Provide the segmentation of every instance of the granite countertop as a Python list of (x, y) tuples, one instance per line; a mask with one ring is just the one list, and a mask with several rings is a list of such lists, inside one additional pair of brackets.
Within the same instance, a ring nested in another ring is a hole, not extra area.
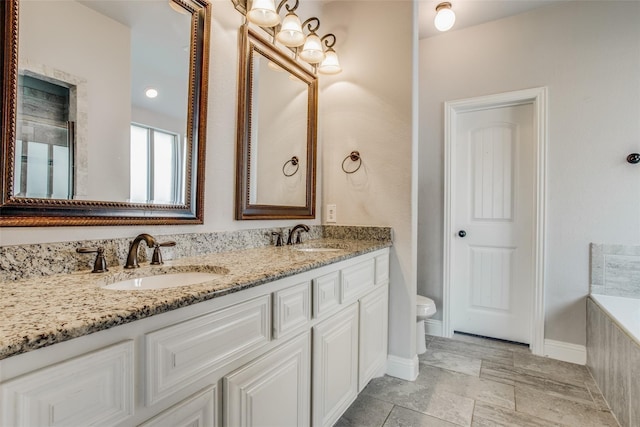
[[(290, 247), (264, 247), (185, 258), (168, 261), (162, 266), (151, 266), (146, 264), (135, 270), (124, 270), (122, 266), (110, 268), (108, 273), (93, 274), (88, 271), (15, 281), (0, 282), (0, 359), (19, 354), (168, 311), (239, 291), (377, 250), (391, 246), (391, 242), (383, 241), (319, 239), (307, 242), (301, 246), (332, 245), (340, 250), (324, 252), (302, 252)], [(190, 271), (215, 272), (218, 267), (229, 271), (210, 281), (194, 285), (154, 290), (130, 291), (101, 289), (102, 285), (129, 278), (152, 275), (161, 270), (165, 273)]]

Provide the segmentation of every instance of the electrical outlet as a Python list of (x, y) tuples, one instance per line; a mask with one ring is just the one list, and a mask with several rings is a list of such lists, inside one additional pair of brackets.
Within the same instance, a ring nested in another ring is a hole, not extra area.
[(326, 208), (326, 222), (329, 223), (336, 223), (337, 221), (337, 209), (335, 204), (328, 204)]

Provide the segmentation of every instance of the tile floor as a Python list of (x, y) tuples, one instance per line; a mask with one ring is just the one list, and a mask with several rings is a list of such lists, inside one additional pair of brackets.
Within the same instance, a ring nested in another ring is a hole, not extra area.
[(619, 426), (586, 367), (532, 355), (526, 346), (471, 336), (456, 334), (454, 339), (427, 336), (427, 352), (419, 356), (420, 374), (414, 383), (387, 376), (373, 379), (334, 427), (354, 426), (373, 427), (472, 426), (476, 427), (511, 426), (523, 427), (544, 426)]

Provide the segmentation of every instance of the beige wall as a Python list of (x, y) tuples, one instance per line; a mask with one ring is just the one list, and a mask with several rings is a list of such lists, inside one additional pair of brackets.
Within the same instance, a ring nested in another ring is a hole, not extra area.
[(418, 289), (420, 293), (434, 298), (441, 310), (442, 288), (443, 187), (443, 105), (445, 101), (542, 86), (549, 87), (549, 131), (547, 185), (546, 311), (545, 338), (577, 344), (585, 344), (585, 303), (589, 282), (589, 242), (637, 244), (640, 239), (640, 169), (625, 162), (626, 155), (640, 148), (640, 3), (620, 1), (581, 1), (546, 7), (521, 15), (445, 34), (420, 41), (420, 138)]
[[(412, 119), (413, 3), (408, 1), (354, 1), (326, 3), (323, 22), (330, 23), (338, 39), (337, 51), (344, 71), (335, 77), (321, 77), (321, 94), (323, 130), (323, 215), (326, 204), (336, 204), (338, 224), (361, 225), (387, 225), (394, 228), (394, 245), (391, 252), (390, 301), (390, 327), (389, 348), (392, 355), (407, 359), (415, 356), (415, 265), (413, 261), (412, 192)], [(363, 160), (362, 169), (350, 176), (341, 171), (341, 162), (353, 150), (359, 150)]]

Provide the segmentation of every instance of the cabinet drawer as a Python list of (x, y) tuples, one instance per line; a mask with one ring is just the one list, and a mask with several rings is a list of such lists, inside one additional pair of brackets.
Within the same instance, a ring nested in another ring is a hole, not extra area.
[(386, 254), (379, 255), (375, 257), (375, 284), (379, 285), (388, 283), (389, 279), (389, 253), (384, 253)]
[(375, 260), (372, 258), (341, 270), (341, 303), (352, 301), (356, 299), (364, 292), (374, 286), (375, 272)]
[(322, 315), (332, 310), (340, 304), (340, 277), (339, 272), (332, 272), (332, 273), (313, 279), (313, 297), (314, 317), (318, 319)]
[(196, 381), (203, 376), (214, 372), (241, 355), (256, 349), (270, 341), (271, 319), (270, 301), (269, 294), (243, 303), (160, 330), (145, 335), (146, 347), (146, 404), (151, 405), (180, 389)]
[(125, 342), (108, 347), (20, 377), (0, 385), (1, 400), (0, 415), (1, 426), (78, 426), (82, 425), (103, 426), (118, 424), (133, 414), (133, 388), (134, 384), (133, 361), (134, 356), (133, 341)]
[(311, 306), (310, 301), (310, 282), (305, 282), (274, 293), (274, 337), (278, 338), (289, 332), (308, 324), (310, 317)]
[(138, 427), (216, 427), (219, 425), (218, 420), (220, 416), (218, 403), (219, 399), (218, 394), (218, 385), (208, 388), (164, 411), (158, 415), (142, 424)]

